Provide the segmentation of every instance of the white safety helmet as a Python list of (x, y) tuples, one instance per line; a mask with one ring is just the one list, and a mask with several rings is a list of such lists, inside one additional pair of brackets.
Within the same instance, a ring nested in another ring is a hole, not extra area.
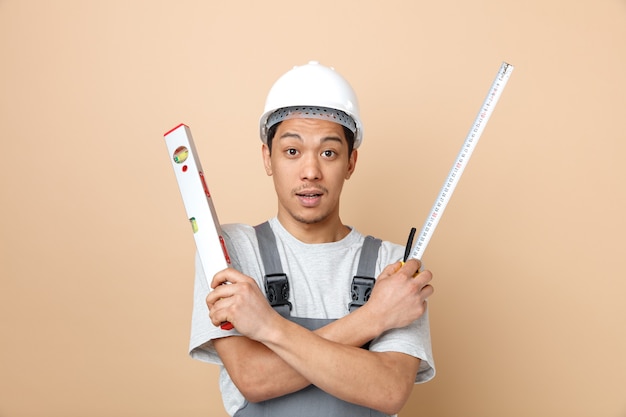
[(264, 112), (260, 119), (260, 136), (263, 143), (267, 144), (269, 129), (274, 125), (284, 120), (292, 118), (313, 118), (333, 121), (346, 127), (354, 133), (354, 149), (358, 148), (362, 142), (363, 130), (356, 94), (348, 82), (332, 68), (324, 66), (315, 61), (311, 61), (303, 66), (296, 66), (278, 79), (269, 91), (266, 101)]

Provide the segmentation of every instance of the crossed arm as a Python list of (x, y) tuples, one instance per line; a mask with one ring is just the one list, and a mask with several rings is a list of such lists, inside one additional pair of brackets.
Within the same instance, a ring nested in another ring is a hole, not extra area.
[[(399, 263), (388, 266), (380, 275), (368, 303), (354, 312), (316, 331), (312, 332), (283, 318), (271, 308), (254, 280), (232, 269), (228, 269), (217, 274), (212, 283), (213, 290), (206, 299), (212, 322), (216, 325), (229, 320), (244, 337), (229, 337), (213, 340), (216, 349), (235, 384), (249, 401), (257, 402), (291, 393), (312, 384), (341, 399), (392, 414), (397, 413), (408, 399), (420, 363), (419, 359), (397, 352), (371, 352), (358, 347), (387, 330), (406, 326), (423, 314), (426, 308), (425, 300), (434, 292), (429, 283), (433, 275), (427, 270), (413, 277), (420, 264), (412, 259), (403, 266)], [(228, 281), (232, 285), (219, 285)]]

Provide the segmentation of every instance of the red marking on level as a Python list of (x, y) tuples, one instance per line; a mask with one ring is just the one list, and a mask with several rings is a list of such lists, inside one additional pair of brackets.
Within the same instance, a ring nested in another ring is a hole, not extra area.
[(203, 172), (199, 171), (199, 173), (204, 190), (207, 197), (207, 198), (211, 198), (211, 196), (203, 174)]
[(222, 236), (219, 236), (220, 243), (223, 251), (226, 262), (227, 262), (230, 266), (231, 262), (225, 243), (225, 242)]
[(183, 126), (187, 127), (188, 126), (183, 123), (182, 123), (178, 125), (172, 129), (168, 131), (163, 135), (166, 136), (168, 135), (182, 126)]

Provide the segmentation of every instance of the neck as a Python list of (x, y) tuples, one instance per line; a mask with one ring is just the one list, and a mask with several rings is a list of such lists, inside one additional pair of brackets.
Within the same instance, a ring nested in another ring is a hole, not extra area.
[(283, 216), (279, 213), (277, 217), (282, 226), (292, 235), (303, 243), (314, 244), (335, 242), (342, 239), (350, 233), (350, 229), (342, 223), (339, 217), (332, 219), (327, 219), (312, 223), (305, 223), (297, 220), (289, 216)]

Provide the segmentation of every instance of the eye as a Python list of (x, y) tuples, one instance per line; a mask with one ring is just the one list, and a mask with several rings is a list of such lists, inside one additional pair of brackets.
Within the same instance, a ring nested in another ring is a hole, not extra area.
[(324, 150), (322, 153), (322, 155), (326, 158), (331, 158), (335, 156), (337, 154), (334, 151), (330, 150)]
[(294, 148), (290, 148), (285, 151), (288, 156), (296, 156), (298, 153), (298, 151)]

